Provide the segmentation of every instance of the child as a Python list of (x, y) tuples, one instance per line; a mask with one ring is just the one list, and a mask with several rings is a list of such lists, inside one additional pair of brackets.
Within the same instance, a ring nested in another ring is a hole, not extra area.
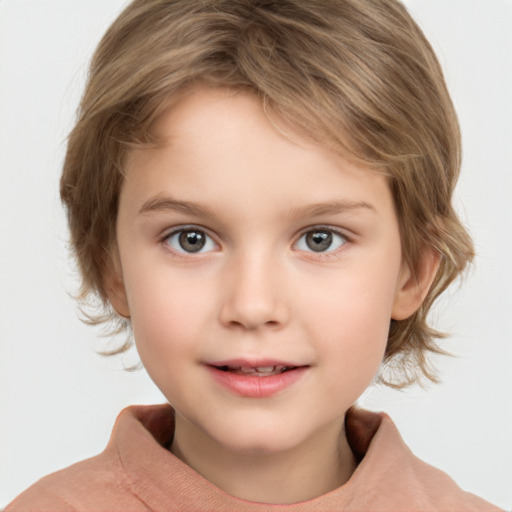
[(450, 205), (460, 163), (458, 126), (437, 61), (424, 37), (403, 8), (394, 1), (265, 2), (245, 1), (146, 1), (134, 1), (110, 28), (95, 55), (78, 122), (70, 137), (60, 190), (68, 212), (73, 245), (82, 276), (82, 301), (96, 295), (102, 299), (105, 313), (97, 321), (109, 321), (114, 329), (131, 330), (143, 364), (171, 405), (131, 408), (121, 414), (105, 453), (43, 479), (16, 499), (6, 510), (267, 510), (278, 503), (292, 510), (497, 510), (492, 506), (460, 489), (445, 474), (419, 461), (408, 451), (388, 417), (351, 408), (385, 362), (390, 371), (380, 378), (401, 387), (425, 376), (434, 379), (425, 355), (439, 351), (425, 317), (435, 298), (461, 273), (472, 256), (472, 244)]

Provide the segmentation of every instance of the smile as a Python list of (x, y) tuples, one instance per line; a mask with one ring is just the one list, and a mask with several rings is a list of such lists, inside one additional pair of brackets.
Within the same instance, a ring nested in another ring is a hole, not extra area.
[(230, 372), (241, 375), (251, 375), (257, 377), (261, 377), (274, 375), (286, 372), (297, 368), (294, 366), (275, 365), (271, 366), (252, 367), (244, 366), (237, 366), (231, 367), (227, 365), (222, 365), (224, 366), (217, 367), (220, 371)]
[(307, 372), (310, 367), (309, 365), (298, 365), (286, 363), (268, 362), (252, 364), (242, 361), (231, 361), (221, 363), (207, 364), (206, 366), (215, 383), (228, 392), (248, 398), (267, 398), (280, 393), (297, 383)]

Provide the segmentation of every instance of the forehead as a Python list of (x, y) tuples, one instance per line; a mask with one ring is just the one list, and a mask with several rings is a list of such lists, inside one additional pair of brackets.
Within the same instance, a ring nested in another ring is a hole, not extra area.
[(217, 87), (205, 85), (198, 85), (184, 90), (161, 108), (162, 113), (157, 116), (150, 129), (152, 136), (163, 145), (174, 144), (178, 146), (180, 142), (191, 140), (203, 134), (202, 142), (215, 138), (224, 137), (226, 144), (232, 144), (244, 129), (250, 127), (255, 128), (265, 126), (268, 137), (262, 137), (263, 130), (254, 130), (254, 144), (260, 146), (266, 143), (277, 142), (278, 138), (304, 148), (319, 145), (315, 140), (313, 131), (285, 119), (284, 115), (279, 115), (272, 106), (255, 91), (244, 88)]
[(303, 133), (283, 121), (268, 117), (259, 98), (252, 93), (222, 89), (202, 88), (191, 91), (163, 112), (152, 126), (152, 134), (160, 141), (156, 148), (130, 151), (127, 159), (125, 183), (122, 192), (122, 198), (128, 196), (137, 201), (139, 209), (152, 197), (178, 194), (191, 201), (214, 200), (249, 208), (263, 197), (291, 207), (307, 204), (338, 201), (380, 204), (390, 198), (385, 178), (372, 170), (353, 163), (312, 140)]

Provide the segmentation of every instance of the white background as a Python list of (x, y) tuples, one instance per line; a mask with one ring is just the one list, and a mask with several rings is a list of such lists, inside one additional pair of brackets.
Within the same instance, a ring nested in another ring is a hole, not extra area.
[[(82, 87), (88, 60), (99, 38), (124, 3), (120, 0), (0, 0), (0, 123), (0, 507), (41, 476), (102, 451), (107, 441), (116, 415), (124, 405), (164, 401), (144, 372), (123, 372), (121, 359), (104, 359), (94, 353), (100, 347), (97, 332), (78, 321), (75, 305), (68, 294), (76, 289), (66, 250), (67, 236), (64, 215), (58, 199), (58, 182), (65, 142)], [(445, 345), (459, 357), (440, 360), (443, 384), (423, 390), (417, 388), (404, 392), (374, 389), (362, 401), (364, 406), (389, 411), (412, 450), (423, 459), (447, 471), (461, 486), (507, 509), (512, 509), (512, 102), (512, 0), (408, 0), (407, 5), (437, 50), (460, 116), (464, 142), (463, 173), (457, 193), (457, 204), (475, 239), (478, 256), (474, 270), (461, 290), (454, 290), (437, 308), (438, 325), (455, 333)]]

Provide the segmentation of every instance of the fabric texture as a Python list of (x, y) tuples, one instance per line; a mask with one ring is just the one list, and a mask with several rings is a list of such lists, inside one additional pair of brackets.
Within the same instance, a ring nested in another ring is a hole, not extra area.
[(124, 410), (117, 419), (110, 442), (103, 453), (43, 478), (19, 496), (6, 508), (6, 512), (50, 511), (54, 512), (87, 511), (103, 512), (182, 511), (207, 512), (220, 511), (243, 512), (284, 511), (290, 512), (325, 511), (425, 511), (480, 512), (501, 510), (478, 497), (460, 489), (448, 475), (415, 457), (403, 441), (394, 424), (387, 415), (352, 409), (347, 413), (346, 422), (347, 437), (353, 451), (360, 463), (348, 482), (337, 489), (311, 500), (289, 505), (272, 505), (250, 502), (230, 496), (209, 482), (167, 450), (174, 432), (174, 413), (169, 405), (135, 406)]

